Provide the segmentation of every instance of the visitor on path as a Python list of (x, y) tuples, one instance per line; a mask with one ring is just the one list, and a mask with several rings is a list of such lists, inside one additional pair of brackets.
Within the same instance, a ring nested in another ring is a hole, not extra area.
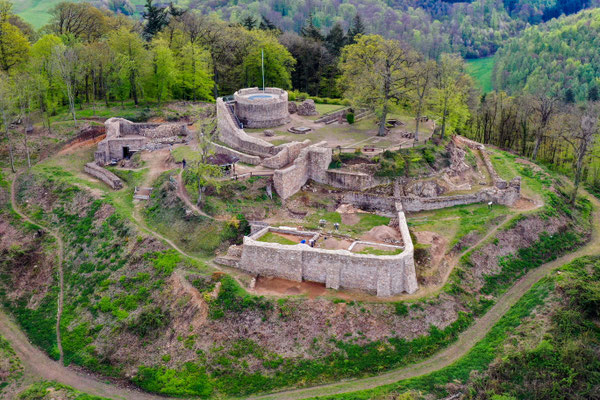
[(187, 164), (185, 159), (183, 159), (182, 162), (183, 169), (187, 168), (186, 167), (186, 163)]

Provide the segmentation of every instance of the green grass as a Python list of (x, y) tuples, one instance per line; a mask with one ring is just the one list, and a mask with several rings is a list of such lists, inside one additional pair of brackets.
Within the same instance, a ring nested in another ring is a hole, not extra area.
[(490, 93), (493, 89), (492, 80), (492, 76), (495, 60), (494, 55), (489, 57), (481, 58), (479, 59), (467, 60), (467, 71), (474, 79), (477, 84), (484, 93)]
[(402, 253), (403, 249), (397, 248), (398, 249), (388, 250), (379, 249), (371, 247), (367, 247), (357, 253), (360, 254), (365, 254), (382, 256), (387, 255), (396, 255)]
[(186, 145), (182, 145), (174, 148), (171, 153), (176, 163), (182, 162), (183, 158), (187, 162), (200, 161), (200, 152), (193, 150), (190, 146)]
[(284, 245), (294, 245), (298, 244), (298, 243), (272, 232), (267, 232), (267, 233), (258, 239), (258, 241), (263, 242), (276, 243)]

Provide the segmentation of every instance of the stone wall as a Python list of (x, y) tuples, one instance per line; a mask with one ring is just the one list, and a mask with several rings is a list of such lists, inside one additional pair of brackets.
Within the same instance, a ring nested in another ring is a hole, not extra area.
[(389, 183), (390, 181), (386, 179), (375, 178), (373, 175), (359, 172), (346, 171), (334, 169), (330, 169), (326, 171), (327, 175), (327, 184), (334, 187), (347, 190), (360, 191), (365, 190), (380, 185)]
[(327, 183), (327, 170), (332, 158), (332, 150), (323, 146), (327, 143), (321, 142), (302, 149), (300, 153), (293, 163), (287, 168), (276, 170), (273, 177), (275, 189), (279, 196), (285, 199), (298, 192), (307, 181), (311, 179), (319, 183)]
[(252, 165), (260, 165), (262, 161), (261, 157), (249, 155), (232, 149), (225, 146), (223, 146), (213, 143), (214, 150), (216, 154), (224, 154), (234, 156), (238, 158), (242, 162)]
[(390, 215), (394, 213), (396, 209), (396, 198), (392, 197), (384, 196), (373, 194), (357, 192), (347, 192), (342, 197), (342, 203), (351, 204), (361, 209), (369, 211), (373, 211), (373, 210)]
[[(323, 283), (329, 288), (336, 289), (342, 288), (363, 290), (383, 297), (401, 294), (403, 292), (414, 293), (418, 288), (414, 263), (414, 249), (404, 214), (400, 209), (398, 213), (400, 229), (405, 247), (401, 254), (392, 256), (379, 256), (353, 253), (347, 250), (330, 250), (311, 247), (305, 244), (285, 245), (257, 241), (259, 238), (273, 228), (267, 227), (244, 239), (244, 244), (239, 267), (247, 272), (258, 275), (279, 277), (295, 281), (309, 281)], [(315, 232), (305, 232), (309, 235)]]
[(394, 202), (399, 201), (402, 205), (405, 212), (416, 212), (434, 210), (461, 205), (492, 202), (496, 204), (511, 206), (520, 198), (520, 178), (517, 177), (507, 184), (506, 188), (491, 187), (485, 188), (475, 193), (451, 196), (426, 197), (408, 196), (401, 196), (389, 197), (372, 194), (356, 192), (350, 192), (343, 195), (342, 202), (354, 205), (362, 209), (369, 210), (377, 210), (388, 212), (392, 209)]
[[(238, 118), (245, 128), (269, 128), (287, 124), (290, 120), (288, 108), (288, 95), (286, 91), (278, 88), (267, 88), (263, 91), (258, 88), (249, 88), (247, 89), (242, 89), (234, 93), (235, 105), (235, 112)], [(262, 94), (270, 94), (274, 97), (264, 98), (258, 98), (250, 100), (247, 96)]]
[(276, 155), (265, 159), (262, 161), (262, 165), (268, 168), (276, 169), (281, 168), (287, 166), (291, 163), (298, 157), (300, 153), (305, 147), (309, 146), (311, 142), (308, 139), (302, 142), (292, 142), (283, 144), (277, 147), (279, 150)]
[(232, 115), (222, 98), (218, 98), (216, 103), (217, 105), (217, 121), (220, 140), (227, 145), (240, 152), (262, 157), (270, 157), (276, 154), (276, 150), (274, 145), (258, 138), (253, 137), (247, 134), (243, 129), (239, 128)]
[(123, 186), (121, 179), (111, 172), (103, 168), (95, 163), (87, 163), (84, 168), (84, 171), (90, 175), (100, 180), (108, 185), (113, 189), (117, 190), (122, 188)]

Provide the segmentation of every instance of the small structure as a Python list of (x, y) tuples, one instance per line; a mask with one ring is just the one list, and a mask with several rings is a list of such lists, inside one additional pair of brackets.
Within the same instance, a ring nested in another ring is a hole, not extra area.
[(134, 153), (148, 148), (155, 149), (163, 145), (167, 145), (183, 142), (189, 132), (186, 124), (162, 124), (136, 123), (120, 118), (111, 118), (105, 122), (106, 132), (106, 138), (98, 143), (98, 148), (94, 155), (95, 162), (101, 166), (124, 159), (128, 158)]
[(226, 154), (213, 154), (207, 158), (207, 163), (213, 165), (219, 166), (228, 174), (232, 172), (235, 176), (235, 166), (239, 159), (238, 157), (232, 155)]
[(306, 134), (313, 130), (309, 127), (301, 126), (299, 127), (292, 127), (288, 129), (289, 131), (290, 132), (296, 134)]
[(150, 195), (153, 190), (153, 188), (145, 187), (135, 187), (134, 191), (134, 195), (133, 198), (137, 200), (148, 200), (150, 199)]

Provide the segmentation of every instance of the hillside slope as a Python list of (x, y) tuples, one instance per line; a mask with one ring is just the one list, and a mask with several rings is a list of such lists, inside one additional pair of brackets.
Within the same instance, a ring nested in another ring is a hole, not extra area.
[(542, 92), (558, 96), (564, 99), (570, 96), (566, 93), (570, 89), (575, 100), (582, 100), (588, 98), (589, 92), (595, 87), (600, 76), (600, 54), (598, 50), (600, 43), (600, 9), (583, 11), (574, 15), (554, 20), (546, 24), (527, 29), (520, 38), (514, 39), (499, 51), (496, 56), (495, 79), (496, 87), (513, 93), (522, 89), (531, 93)]

